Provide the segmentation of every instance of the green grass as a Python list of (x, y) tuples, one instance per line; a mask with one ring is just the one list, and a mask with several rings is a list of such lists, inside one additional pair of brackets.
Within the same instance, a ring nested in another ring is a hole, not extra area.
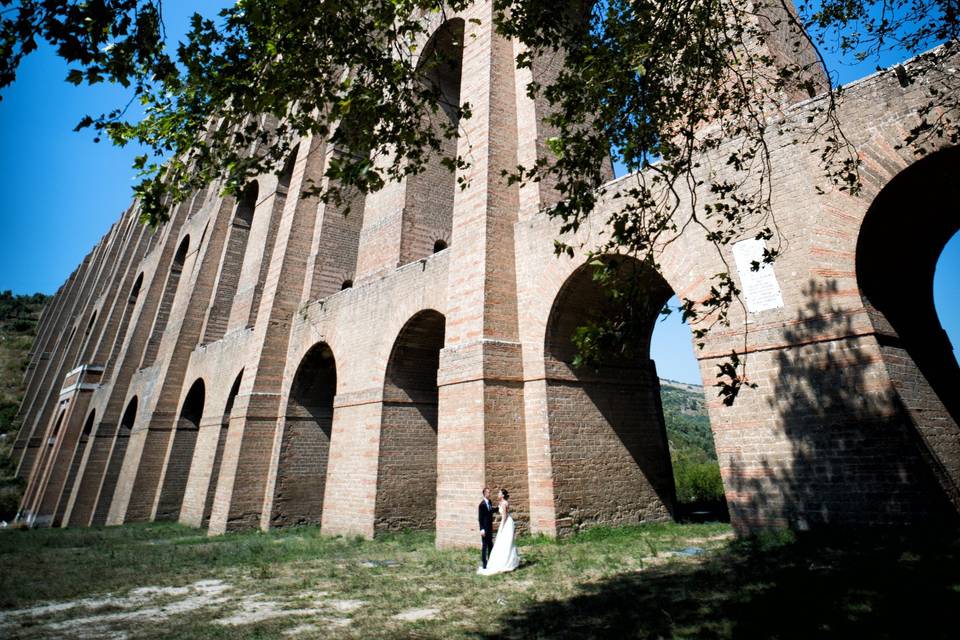
[[(275, 637), (302, 624), (314, 625), (301, 637), (367, 638), (372, 637), (476, 638), (517, 637), (716, 637), (955, 637), (955, 612), (960, 610), (960, 543), (956, 534), (829, 538), (783, 534), (733, 542), (728, 525), (662, 524), (585, 530), (568, 539), (525, 538), (520, 541), (524, 564), (514, 573), (486, 578), (475, 575), (477, 550), (435, 550), (431, 534), (406, 533), (369, 540), (322, 537), (314, 527), (208, 538), (199, 531), (175, 525), (151, 524), (102, 529), (11, 531), (0, 533), (0, 636), (46, 638), (131, 632), (137, 637), (240, 638)], [(224, 592), (202, 606), (177, 614), (179, 604), (197, 594), (197, 587), (151, 596), (149, 602), (105, 600), (25, 615), (11, 610), (81, 598), (128, 597), (136, 587), (187, 587), (201, 580), (222, 580)], [(267, 601), (276, 609), (306, 610), (308, 615), (254, 619), (240, 626), (223, 626), (215, 621), (259, 607)], [(393, 616), (419, 609), (437, 610), (431, 619), (400, 621)], [(133, 611), (149, 612), (164, 606), (167, 613), (130, 620), (122, 617)], [(82, 627), (70, 627), (78, 618), (95, 618)], [(694, 556), (677, 552), (694, 546)]]

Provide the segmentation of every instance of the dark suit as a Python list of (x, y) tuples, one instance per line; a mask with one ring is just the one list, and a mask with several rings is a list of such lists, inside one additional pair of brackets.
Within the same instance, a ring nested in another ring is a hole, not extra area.
[(493, 518), (494, 508), (492, 502), (488, 508), (487, 501), (483, 501), (479, 504), (478, 513), (479, 528), (485, 532), (481, 539), (482, 549), (481, 555), (482, 565), (486, 569), (489, 554), (493, 546)]

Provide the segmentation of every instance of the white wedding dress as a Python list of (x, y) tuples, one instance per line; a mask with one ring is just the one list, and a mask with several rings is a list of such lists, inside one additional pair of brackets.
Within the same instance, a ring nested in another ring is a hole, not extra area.
[(486, 568), (478, 568), (477, 573), (481, 575), (490, 575), (512, 571), (519, 566), (519, 555), (515, 543), (515, 525), (512, 517), (507, 510), (507, 506), (502, 501), (500, 506), (501, 524), (488, 560)]

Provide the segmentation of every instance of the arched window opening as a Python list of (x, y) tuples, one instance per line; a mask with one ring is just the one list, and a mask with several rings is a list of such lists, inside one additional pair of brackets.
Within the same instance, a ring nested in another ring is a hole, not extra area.
[(85, 330), (84, 335), (85, 339), (89, 337), (92, 331), (98, 315), (96, 309), (92, 314)]
[(292, 149), (278, 175), (278, 190), (285, 194), (287, 193), (289, 188), (299, 151), (299, 144)]
[(423, 115), (440, 141), (440, 149), (431, 151), (423, 170), (407, 178), (405, 206), (401, 235), (400, 263), (405, 264), (431, 255), (436, 238), (451, 238), (454, 199), (457, 188), (456, 175), (443, 163), (444, 158), (455, 158), (457, 153), (461, 83), (463, 52), (464, 23), (462, 19), (452, 19), (442, 25), (427, 44), (418, 66), (425, 89), (437, 105), (437, 110)]
[(142, 287), (143, 279), (143, 273), (141, 272), (138, 276), (132, 288), (128, 301), (130, 305), (135, 305), (137, 301)]
[(65, 411), (61, 411), (58, 417), (50, 436), (48, 437), (47, 444), (49, 448), (53, 447), (59, 434), (60, 430), (62, 426)]
[(349, 279), (345, 280), (344, 280), (341, 286), (341, 290), (344, 290), (349, 289), (353, 287), (353, 281)]
[(141, 368), (152, 366), (156, 358), (161, 340), (167, 324), (176, 295), (184, 266), (190, 247), (190, 236), (186, 235), (181, 242), (171, 264), (159, 306), (157, 310), (151, 335), (146, 346)]
[(383, 396), (375, 514), (375, 530), (380, 531), (412, 529), (430, 530), (435, 528), (436, 514), (438, 399), (437, 377), (440, 354), (445, 338), (445, 317), (432, 309), (414, 315), (400, 331), (393, 347), (387, 367)]
[(259, 185), (256, 180), (246, 186), (237, 204), (226, 241), (213, 301), (210, 307), (202, 341), (205, 344), (217, 341), (225, 335), (236, 295), (243, 263), (247, 250), (254, 213), (259, 195)]
[(136, 420), (138, 405), (138, 399), (135, 395), (128, 403), (124, 411), (116, 432), (112, 448), (109, 453), (109, 461), (107, 465), (102, 484), (97, 498), (91, 525), (101, 525), (105, 524), (115, 492), (130, 436)]
[[(545, 342), (546, 410), (550, 434), (556, 519), (572, 529), (598, 524), (622, 524), (671, 519), (674, 510), (675, 490), (660, 398), (660, 387), (654, 362), (650, 358), (650, 343), (654, 325), (665, 302), (673, 295), (671, 289), (655, 270), (631, 258), (617, 256), (606, 259), (608, 290), (595, 279), (595, 267), (585, 264), (568, 278), (555, 299), (548, 322)], [(598, 321), (628, 327), (625, 336), (612, 336), (603, 353), (588, 354), (587, 363), (581, 365), (575, 340), (579, 328)], [(612, 473), (618, 478), (616, 484), (607, 481)]]
[(203, 379), (197, 379), (190, 388), (183, 403), (176, 425), (170, 450), (155, 518), (157, 521), (170, 520), (177, 520), (179, 517), (204, 408), (205, 396), (205, 385)]
[(444, 250), (448, 247), (447, 243), (443, 239), (439, 239), (435, 241), (433, 248), (433, 253), (437, 253)]
[(228, 434), (230, 418), (236, 398), (239, 392), (244, 370), (241, 370), (231, 387), (221, 420), (213, 464), (208, 485), (202, 521), (202, 526), (208, 526), (213, 507), (222, 460)]
[(295, 374), (286, 408), (270, 526), (278, 527), (320, 523), (323, 509), (330, 440), (332, 431), (337, 380), (336, 361), (330, 347), (325, 343), (319, 343), (310, 349), (304, 357)]

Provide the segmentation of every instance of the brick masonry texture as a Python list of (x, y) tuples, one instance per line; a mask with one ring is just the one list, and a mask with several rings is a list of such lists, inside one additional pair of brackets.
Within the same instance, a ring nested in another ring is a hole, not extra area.
[[(278, 175), (261, 175), (236, 202), (211, 188), (170, 209), (170, 221), (155, 231), (140, 225), (134, 203), (54, 295), (42, 319), (28, 371), (15, 454), (27, 486), (20, 517), (37, 526), (81, 526), (167, 519), (218, 532), (319, 523), (324, 534), (364, 535), (407, 528), (436, 530), (438, 546), (476, 545), (475, 509), (483, 486), (508, 488), (520, 530), (557, 536), (590, 525), (666, 520), (674, 513), (674, 490), (655, 365), (647, 355), (588, 372), (572, 368), (571, 332), (601, 300), (583, 256), (554, 257), (558, 225), (542, 211), (559, 197), (550, 184), (507, 185), (499, 173), (547, 153), (546, 104), (524, 92), (532, 72), (513, 69), (520, 47), (493, 34), (490, 3), (478, 2), (444, 24), (432, 17), (430, 47), (443, 47), (455, 62), (433, 78), (450, 101), (469, 101), (474, 116), (460, 124), (459, 152), (470, 160), (463, 191), (439, 164), (365, 198), (353, 194), (349, 212), (309, 195), (331, 158), (347, 152), (318, 138), (304, 138)], [(953, 521), (960, 503), (960, 378), (928, 293), (938, 252), (958, 227), (960, 151), (946, 147), (919, 161), (910, 148), (898, 148), (935, 80), (908, 67), (911, 83), (885, 71), (848, 86), (837, 108), (842, 127), (863, 160), (865, 189), (855, 197), (830, 186), (814, 151), (821, 142), (807, 120), (826, 98), (805, 99), (782, 111), (768, 141), (774, 170), (772, 201), (784, 250), (774, 266), (784, 306), (756, 313), (734, 307), (729, 327), (715, 327), (697, 354), (705, 386), (714, 385), (718, 362), (733, 350), (747, 359), (750, 383), (732, 407), (710, 399), (708, 407), (732, 521), (740, 533), (771, 527), (875, 526)], [(651, 298), (703, 298), (724, 262), (701, 235), (686, 232), (660, 252), (662, 278), (650, 278)], [(610, 182), (610, 195), (570, 242), (597, 247), (607, 218), (636, 175)], [(723, 147), (700, 163), (718, 179), (727, 171)], [(539, 79), (556, 72), (557, 61), (536, 60), (533, 69)], [(451, 118), (443, 109), (424, 118)]]

